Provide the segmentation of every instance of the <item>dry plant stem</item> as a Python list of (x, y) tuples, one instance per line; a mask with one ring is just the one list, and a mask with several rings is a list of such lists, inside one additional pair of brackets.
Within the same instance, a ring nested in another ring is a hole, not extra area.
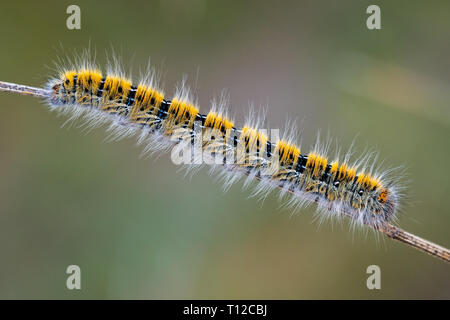
[(0, 91), (3, 91), (19, 93), (25, 95), (29, 95), (44, 98), (46, 98), (50, 96), (51, 92), (48, 90), (22, 85), (0, 81)]
[(388, 237), (392, 239), (396, 240), (411, 246), (421, 251), (443, 260), (449, 263), (450, 261), (450, 250), (433, 243), (417, 236), (413, 234), (407, 232), (397, 227), (387, 223), (386, 224), (378, 228), (378, 231), (382, 232)]
[[(433, 243), (415, 235), (407, 232), (398, 227), (392, 225), (386, 222), (384, 225), (378, 227), (370, 226), (378, 231), (383, 233), (388, 237), (408, 245), (420, 251), (443, 260), (448, 263), (450, 263), (450, 250)], [(51, 95), (51, 91), (39, 88), (0, 81), (0, 91), (14, 92), (26, 95), (29, 95), (44, 98), (49, 98)], [(344, 212), (341, 214), (353, 219), (353, 218), (350, 214)], [(287, 192), (293, 193), (292, 189)], [(282, 189), (282, 186), (277, 186), (281, 189)]]

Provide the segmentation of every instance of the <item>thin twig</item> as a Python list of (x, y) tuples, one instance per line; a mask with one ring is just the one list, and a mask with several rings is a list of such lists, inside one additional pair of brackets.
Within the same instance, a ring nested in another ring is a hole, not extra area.
[(407, 232), (398, 227), (392, 225), (387, 222), (385, 225), (378, 228), (379, 231), (383, 233), (388, 237), (406, 244), (423, 252), (443, 260), (448, 263), (450, 262), (450, 250), (438, 245), (431, 242), (413, 234)]
[(49, 97), (51, 93), (51, 91), (40, 88), (22, 85), (0, 81), (0, 91), (3, 91), (19, 93), (25, 95), (29, 95), (44, 98)]
[[(450, 264), (450, 250), (426, 240), (420, 237), (405, 231), (404, 230), (389, 223), (386, 223), (381, 226), (376, 227), (369, 224), (369, 226), (380, 232), (384, 233), (389, 238), (399, 241), (431, 256), (441, 259)], [(0, 81), (0, 91), (15, 92), (25, 95), (29, 95), (43, 98), (47, 98), (51, 96), (51, 91), (45, 89), (33, 87)], [(352, 219), (354, 218), (348, 213), (343, 212), (344, 215)], [(287, 191), (295, 195), (295, 193), (291, 190)], [(277, 186), (281, 189), (282, 189), (282, 186)]]

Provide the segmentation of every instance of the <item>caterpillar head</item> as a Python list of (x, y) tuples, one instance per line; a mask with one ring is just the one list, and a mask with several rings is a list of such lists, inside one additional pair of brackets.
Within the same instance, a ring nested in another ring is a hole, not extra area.
[(379, 225), (382, 223), (390, 221), (396, 212), (398, 204), (398, 200), (394, 188), (390, 188), (386, 187), (377, 179), (367, 176), (360, 175), (358, 178), (358, 186), (351, 194), (351, 207), (358, 212), (357, 216), (364, 224), (373, 225)]
[(380, 214), (384, 215), (385, 220), (388, 221), (393, 217), (396, 212), (398, 205), (398, 200), (395, 191), (388, 188), (381, 187), (379, 192), (378, 194), (377, 201), (381, 207), (382, 209), (382, 213)]
[(383, 223), (388, 222), (392, 219), (395, 214), (397, 210), (398, 204), (398, 200), (395, 191), (392, 189), (381, 186), (376, 190), (371, 192), (367, 192), (368, 196), (366, 210), (364, 210), (364, 215), (363, 222), (366, 224), (378, 226)]

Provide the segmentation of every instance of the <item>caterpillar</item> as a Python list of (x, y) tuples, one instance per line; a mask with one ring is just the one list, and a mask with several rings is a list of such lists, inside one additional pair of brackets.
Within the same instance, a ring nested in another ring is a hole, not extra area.
[(244, 172), (250, 177), (256, 177), (261, 181), (291, 192), (296, 199), (318, 203), (319, 207), (335, 213), (345, 211), (357, 221), (376, 226), (391, 219), (394, 215), (398, 206), (398, 195), (393, 185), (362, 170), (357, 172), (357, 165), (351, 165), (344, 161), (331, 161), (319, 150), (314, 150), (306, 154), (302, 154), (299, 147), (284, 140), (270, 142), (267, 135), (258, 128), (247, 124), (241, 129), (236, 128), (232, 120), (227, 118), (222, 112), (213, 110), (206, 114), (201, 114), (198, 107), (188, 99), (186, 94), (181, 92), (169, 100), (155, 87), (142, 82), (135, 86), (127, 77), (111, 74), (103, 75), (97, 68), (82, 68), (63, 71), (58, 78), (50, 80), (48, 86), (52, 93), (48, 101), (52, 108), (67, 108), (76, 114), (83, 111), (90, 112), (88, 119), (98, 117), (97, 112), (101, 112), (108, 117), (122, 129), (138, 132), (152, 145), (156, 141), (160, 144), (171, 145), (184, 142), (192, 143), (198, 134), (196, 128), (200, 128), (203, 151), (212, 149), (221, 153), (224, 159), (231, 158), (230, 153), (236, 155), (234, 163), (224, 163), (224, 170)]
[[(173, 97), (167, 98), (156, 83), (154, 73), (149, 73), (140, 81), (135, 83), (121, 71), (120, 66), (112, 66), (105, 75), (93, 63), (83, 62), (76, 66), (61, 69), (56, 77), (50, 79), (44, 90), (0, 81), (0, 90), (29, 94), (44, 98), (51, 109), (71, 115), (71, 120), (82, 116), (91, 126), (107, 122), (116, 136), (137, 135), (139, 142), (146, 143), (145, 151), (174, 150), (195, 150), (188, 157), (187, 165), (194, 165), (207, 163), (222, 170), (224, 185), (228, 186), (240, 177), (245, 177), (245, 184), (257, 180), (256, 193), (266, 194), (273, 189), (279, 189), (281, 197), (287, 194), (291, 197), (288, 202), (299, 208), (313, 203), (317, 205), (318, 214), (327, 217), (349, 217), (352, 223), (366, 225), (387, 235), (450, 262), (450, 251), (405, 232), (390, 223), (396, 219), (401, 195), (399, 186), (388, 172), (380, 172), (376, 168), (378, 161), (369, 153), (356, 162), (350, 163), (350, 151), (341, 159), (328, 157), (329, 144), (316, 143), (315, 147), (306, 152), (293, 142), (295, 138), (286, 134), (283, 138), (270, 139), (266, 131), (260, 128), (260, 121), (249, 119), (240, 129), (227, 114), (225, 99), (214, 101), (208, 113), (201, 113), (184, 82)], [(203, 160), (198, 162), (199, 153)], [(201, 152), (194, 152), (198, 146)]]

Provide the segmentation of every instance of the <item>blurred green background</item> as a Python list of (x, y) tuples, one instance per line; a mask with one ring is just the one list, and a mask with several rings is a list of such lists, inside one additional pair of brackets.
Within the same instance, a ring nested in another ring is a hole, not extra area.
[[(104, 128), (97, 128), (87, 135), (77, 126), (60, 128), (66, 119), (49, 112), (34, 98), (0, 93), (0, 298), (52, 298), (225, 299), (230, 298), (311, 299), (450, 298), (450, 266), (396, 242), (375, 236), (372, 232), (352, 232), (346, 223), (326, 223), (320, 226), (313, 219), (314, 207), (292, 215), (291, 209), (281, 208), (276, 194), (268, 197), (263, 205), (238, 183), (226, 194), (205, 169), (189, 179), (166, 156), (142, 158), (133, 138), (106, 144)], [(90, 45), (97, 50), (97, 59), (102, 66), (113, 47), (136, 77), (149, 58), (163, 74), (165, 92), (169, 97), (183, 74), (188, 74), (203, 112), (209, 109), (210, 100), (226, 88), (231, 95), (232, 113), (240, 126), (253, 102), (256, 108), (267, 106), (268, 128), (282, 128), (287, 118), (295, 118), (303, 130), (302, 145), (305, 152), (315, 140), (318, 130), (331, 133), (345, 149), (357, 135), (356, 147), (361, 153), (365, 146), (378, 150), (387, 167), (406, 166), (408, 175), (407, 197), (400, 215), (400, 227), (445, 246), (450, 247), (450, 174), (449, 167), (450, 102), (450, 26), (448, 1), (214, 1), (198, 0), (130, 1), (77, 1), (3, 2), (0, 11), (0, 80), (38, 86), (44, 85), (58, 56), (70, 55)], [(82, 267), (82, 290), (67, 291), (65, 269), (73, 263)], [(383, 289), (371, 291), (366, 288), (366, 267), (373, 264), (381, 266)], [(382, 30), (371, 31), (366, 28), (366, 8), (373, 3), (381, 7)], [(66, 29), (66, 7), (72, 3), (81, 6), (81, 30)]]

